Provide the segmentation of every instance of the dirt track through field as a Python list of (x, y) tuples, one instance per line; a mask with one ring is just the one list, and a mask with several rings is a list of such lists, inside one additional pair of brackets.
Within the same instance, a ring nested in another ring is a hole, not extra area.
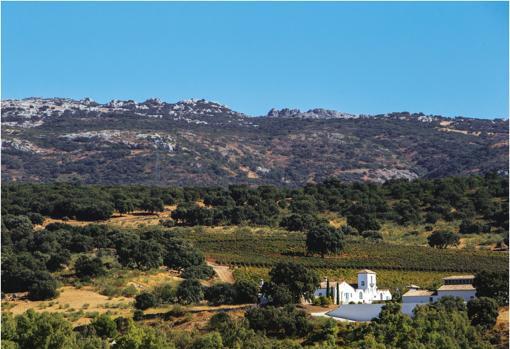
[(223, 282), (233, 284), (235, 281), (233, 274), (230, 268), (227, 266), (220, 265), (210, 261), (206, 263), (213, 268), (217, 275), (219, 279)]

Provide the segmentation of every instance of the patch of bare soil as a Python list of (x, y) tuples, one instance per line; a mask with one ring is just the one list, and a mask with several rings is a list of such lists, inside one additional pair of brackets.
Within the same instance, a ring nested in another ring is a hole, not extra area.
[(222, 282), (227, 283), (233, 284), (235, 282), (235, 278), (234, 277), (231, 269), (227, 266), (216, 264), (215, 262), (209, 261), (206, 263), (213, 268), (217, 275), (217, 276)]

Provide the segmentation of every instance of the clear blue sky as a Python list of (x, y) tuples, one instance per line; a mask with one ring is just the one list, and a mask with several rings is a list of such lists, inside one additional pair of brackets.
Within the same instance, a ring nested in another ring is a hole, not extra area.
[(461, 2), (395, 3), (157, 3), (54, 3), (2, 2), (2, 98), (22, 98), (30, 96), (82, 98), (88, 96), (102, 103), (115, 98), (141, 101), (152, 96), (171, 101), (189, 98), (206, 98), (226, 104), (236, 110), (253, 115), (265, 114), (272, 107), (308, 108), (321, 107), (356, 113), (382, 113), (394, 111), (414, 111), (452, 116), (461, 115), (473, 117), (508, 117), (508, 3), (492, 3)]

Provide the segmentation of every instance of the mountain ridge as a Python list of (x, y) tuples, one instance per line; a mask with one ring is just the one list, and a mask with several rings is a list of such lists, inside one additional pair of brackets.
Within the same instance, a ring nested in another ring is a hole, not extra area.
[(273, 109), (265, 116), (249, 116), (219, 103), (200, 99), (192, 99), (171, 103), (152, 98), (142, 102), (114, 100), (101, 104), (87, 98), (79, 100), (64, 98), (29, 98), (21, 100), (2, 100), (2, 175), (4, 180), (39, 181), (44, 182), (77, 179), (87, 183), (164, 184), (192, 185), (269, 184), (294, 186), (335, 177), (348, 181), (383, 181), (394, 178), (436, 178), (451, 175), (484, 173), (492, 171), (508, 174), (508, 122), (498, 119), (450, 118), (441, 116), (406, 112), (372, 115), (358, 115), (318, 108), (302, 112), (298, 109)]

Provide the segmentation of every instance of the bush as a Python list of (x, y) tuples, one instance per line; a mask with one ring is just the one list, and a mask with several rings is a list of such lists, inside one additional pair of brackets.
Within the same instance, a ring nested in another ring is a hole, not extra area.
[(186, 279), (178, 286), (176, 294), (177, 298), (181, 303), (186, 304), (197, 303), (204, 299), (204, 292), (202, 287), (199, 281), (195, 279)]
[(332, 299), (329, 297), (324, 296), (320, 296), (319, 299), (319, 305), (325, 307), (326, 307), (332, 304)]
[(176, 300), (176, 290), (171, 284), (165, 283), (167, 284), (162, 284), (155, 287), (153, 291), (154, 296), (156, 297), (159, 303), (164, 304), (171, 304), (175, 302)]
[(509, 287), (508, 272), (493, 272), (483, 271), (476, 274), (474, 281), (474, 285), (476, 289), (476, 293), (477, 297), (488, 297), (493, 299), (497, 301), (500, 306), (508, 305), (509, 295)]
[(491, 227), (488, 225), (484, 225), (472, 222), (473, 221), (467, 220), (463, 220), (460, 225), (459, 228), (459, 234), (473, 234), (486, 233), (490, 233)]
[(304, 266), (299, 264), (288, 262), (279, 262), (270, 270), (269, 275), (271, 279), (271, 282), (288, 290), (292, 296), (293, 303), (298, 303), (303, 296), (306, 299), (311, 299), (315, 290), (320, 284), (318, 275), (314, 270), (308, 269)]
[(251, 308), (245, 313), (245, 317), (248, 321), (249, 327), (256, 331), (263, 331), (269, 336), (277, 337), (281, 338), (286, 337), (300, 337), (305, 335), (309, 332), (311, 325), (305, 312), (298, 310), (292, 306), (277, 308), (269, 306), (262, 308)]
[(379, 231), (373, 230), (366, 230), (361, 233), (362, 237), (369, 240), (376, 241), (381, 241), (383, 240), (383, 236), (382, 235)]
[(260, 287), (255, 281), (249, 280), (238, 280), (234, 285), (236, 291), (237, 297), (237, 303), (256, 303), (258, 300), (258, 296), (260, 291)]
[(212, 305), (233, 304), (236, 302), (237, 296), (235, 287), (232, 285), (224, 283), (225, 284), (217, 284), (210, 287), (206, 288), (204, 294), (207, 301)]
[(91, 322), (91, 326), (94, 328), (97, 335), (103, 338), (112, 338), (116, 336), (117, 332), (117, 326), (114, 320), (110, 318), (111, 317), (105, 314), (102, 314), (97, 317)]
[(213, 268), (207, 265), (203, 264), (204, 265), (192, 266), (191, 266), (187, 268), (181, 273), (181, 277), (185, 278), (186, 279), (209, 279), (215, 275)]
[(35, 301), (40, 300), (44, 300), (51, 299), (56, 297), (60, 294), (57, 290), (57, 283), (55, 279), (48, 273), (42, 273), (37, 276), (38, 278), (31, 285), (28, 290), (28, 298)]
[(44, 223), (44, 216), (39, 213), (29, 212), (27, 215), (27, 216), (34, 225), (40, 225)]
[(324, 224), (320, 224), (311, 227), (307, 234), (306, 239), (306, 243), (307, 253), (313, 254), (318, 252), (324, 259), (325, 254), (332, 253), (339, 253), (343, 248), (344, 244), (343, 235), (340, 230), (336, 230), (336, 229), (329, 225)]
[(272, 282), (266, 282), (262, 288), (262, 292), (266, 298), (268, 303), (273, 306), (282, 306), (287, 305), (293, 303), (293, 297), (291, 293), (287, 287), (278, 285)]
[(459, 237), (458, 235), (448, 231), (435, 231), (427, 238), (429, 246), (444, 249), (448, 247), (449, 246), (454, 246), (458, 245), (459, 241)]
[(468, 316), (474, 326), (480, 326), (484, 329), (491, 329), (496, 323), (498, 315), (498, 304), (494, 299), (486, 297), (479, 297), (481, 298), (470, 300), (467, 305)]
[(161, 225), (165, 227), (170, 228), (175, 226), (175, 221), (172, 219), (168, 219), (164, 220), (162, 219), (159, 221)]
[(191, 349), (220, 349), (224, 348), (223, 346), (222, 339), (221, 335), (217, 332), (211, 332), (207, 334), (196, 338), (195, 338), (191, 346)]
[(182, 306), (177, 304), (178, 305), (174, 305), (171, 310), (170, 310), (166, 313), (165, 314), (165, 318), (167, 319), (181, 317), (185, 315), (186, 313)]
[(435, 212), (427, 212), (427, 213), (425, 216), (425, 222), (431, 224), (435, 224), (440, 218), (440, 214), (439, 214)]
[(95, 258), (91, 258), (84, 256), (80, 256), (75, 263), (75, 272), (77, 276), (81, 279), (102, 275), (106, 272), (103, 264), (100, 258), (96, 257)]
[(138, 293), (138, 292), (137, 288), (133, 285), (129, 285), (122, 290), (121, 295), (124, 297), (133, 297), (137, 295)]
[(152, 294), (147, 292), (144, 292), (135, 297), (135, 308), (140, 310), (144, 310), (157, 305), (157, 301), (156, 297)]
[(358, 235), (359, 233), (355, 228), (349, 225), (343, 225), (340, 227), (340, 231), (345, 235)]
[(138, 309), (136, 309), (133, 314), (133, 320), (138, 321), (143, 320), (144, 316), (144, 312), (142, 310)]
[(54, 272), (62, 269), (64, 265), (68, 264), (71, 258), (71, 256), (68, 250), (62, 250), (57, 253), (51, 254), (49, 259), (47, 260), (46, 265), (47, 269), (51, 272)]

